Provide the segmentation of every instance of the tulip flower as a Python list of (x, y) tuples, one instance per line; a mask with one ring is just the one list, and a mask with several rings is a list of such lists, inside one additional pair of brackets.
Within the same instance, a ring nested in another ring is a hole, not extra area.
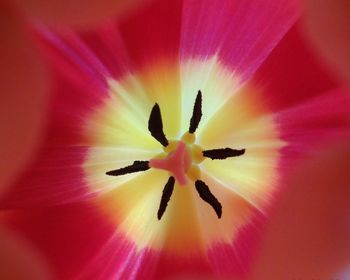
[(152, 1), (119, 20), (109, 22), (93, 31), (75, 32), (69, 29), (36, 26), (36, 34), (47, 57), (53, 78), (53, 96), (47, 120), (48, 124), (47, 134), (33, 165), (17, 180), (11, 191), (1, 202), (2, 208), (7, 210), (3, 217), (4, 223), (14, 231), (21, 234), (42, 252), (59, 279), (152, 279), (175, 278), (185, 275), (214, 277), (219, 279), (249, 276), (252, 272), (262, 240), (262, 233), (269, 219), (270, 208), (287, 188), (286, 177), (304, 159), (323, 149), (334, 140), (350, 135), (348, 116), (350, 96), (319, 64), (300, 36), (298, 27), (299, 7), (294, 1), (250, 1), (226, 0), (183, 1)]

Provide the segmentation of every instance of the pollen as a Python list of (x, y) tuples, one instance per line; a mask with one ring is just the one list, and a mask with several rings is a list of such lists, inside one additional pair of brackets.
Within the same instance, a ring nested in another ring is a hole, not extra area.
[(182, 141), (183, 141), (187, 144), (193, 144), (195, 142), (196, 138), (194, 133), (186, 132), (182, 137)]
[(195, 163), (198, 164), (204, 161), (205, 157), (203, 156), (203, 152), (202, 148), (198, 145), (195, 144), (191, 146), (191, 148), (192, 158)]
[(193, 181), (199, 180), (201, 176), (201, 172), (199, 167), (195, 164), (192, 164), (187, 173), (187, 176)]

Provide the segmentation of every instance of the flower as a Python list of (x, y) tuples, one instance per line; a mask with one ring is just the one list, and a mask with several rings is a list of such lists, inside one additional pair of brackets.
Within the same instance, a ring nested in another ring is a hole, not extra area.
[(153, 1), (122, 20), (109, 23), (94, 32), (77, 34), (69, 30), (54, 30), (39, 26), (39, 36), (51, 62), (55, 85), (47, 137), (35, 163), (18, 181), (13, 192), (1, 203), (8, 212), (5, 218), (9, 226), (23, 234), (45, 254), (60, 278), (98, 278), (103, 279), (144, 278), (157, 279), (185, 273), (206, 273), (219, 278), (248, 275), (260, 241), (261, 231), (268, 217), (269, 207), (283, 190), (285, 175), (302, 159), (333, 139), (349, 134), (349, 125), (346, 118), (350, 97), (318, 65), (299, 37), (297, 27), (292, 27), (298, 18), (298, 7), (293, 1), (195, 1)]

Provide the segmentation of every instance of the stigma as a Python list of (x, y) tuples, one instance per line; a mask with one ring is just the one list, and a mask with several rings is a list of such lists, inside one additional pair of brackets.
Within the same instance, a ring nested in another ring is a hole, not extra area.
[(245, 149), (238, 150), (227, 147), (207, 150), (203, 150), (200, 146), (195, 143), (196, 141), (195, 133), (200, 123), (202, 115), (202, 92), (199, 90), (195, 101), (188, 131), (182, 136), (180, 140), (168, 140), (164, 132), (160, 107), (157, 103), (152, 107), (148, 123), (148, 129), (153, 138), (159, 142), (163, 147), (164, 152), (153, 158), (148, 161), (135, 161), (129, 166), (106, 172), (106, 175), (113, 176), (119, 176), (131, 173), (145, 171), (151, 168), (160, 169), (168, 172), (170, 177), (164, 186), (157, 215), (158, 220), (162, 219), (171, 197), (176, 182), (179, 186), (189, 185), (189, 182), (193, 182), (198, 194), (200, 198), (211, 206), (220, 220), (222, 213), (222, 206), (205, 182), (201, 181), (200, 163), (207, 158), (214, 160), (223, 160), (228, 158), (240, 156), (245, 153)]

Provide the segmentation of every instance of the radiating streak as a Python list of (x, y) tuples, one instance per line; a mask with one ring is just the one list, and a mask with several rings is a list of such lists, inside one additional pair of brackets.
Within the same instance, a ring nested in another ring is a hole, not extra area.
[(205, 170), (205, 175), (215, 181), (216, 183), (229, 190), (240, 197), (248, 203), (254, 208), (260, 212), (264, 214), (262, 209), (260, 209), (258, 205), (253, 201), (249, 198), (245, 196), (245, 195), (241, 193), (237, 190), (232, 187), (233, 186), (228, 186), (227, 184), (213, 176), (209, 174)]

